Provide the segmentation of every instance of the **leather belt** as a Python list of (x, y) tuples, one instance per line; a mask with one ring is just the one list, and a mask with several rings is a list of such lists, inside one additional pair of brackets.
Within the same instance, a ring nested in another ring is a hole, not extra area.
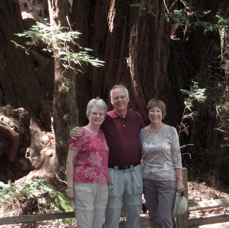
[(132, 165), (124, 166), (114, 166), (108, 165), (109, 168), (113, 168), (119, 170), (123, 170), (130, 169), (140, 164), (140, 162), (137, 163)]

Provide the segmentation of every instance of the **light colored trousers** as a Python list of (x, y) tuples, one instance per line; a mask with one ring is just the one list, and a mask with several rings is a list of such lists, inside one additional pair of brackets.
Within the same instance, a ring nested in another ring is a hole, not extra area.
[(120, 216), (123, 208), (126, 216), (126, 220), (125, 227), (128, 228), (140, 228), (140, 215), (142, 207), (142, 194), (143, 190), (142, 173), (142, 169), (141, 164), (130, 169), (124, 170), (118, 170), (113, 168), (109, 168), (110, 180), (108, 187), (109, 189), (108, 202), (106, 210), (104, 228), (118, 228), (119, 226)]
[(172, 212), (176, 190), (176, 181), (168, 180), (152, 180), (144, 178), (143, 180), (144, 186), (144, 196), (146, 203), (146, 208), (148, 209), (150, 217), (150, 224), (151, 228), (173, 228), (172, 213)]
[(107, 203), (108, 197), (108, 189), (107, 184), (93, 183), (75, 183), (74, 186), (74, 190), (75, 196), (74, 200), (75, 210), (75, 214), (77, 222), (77, 228), (102, 228), (104, 221), (105, 211)]

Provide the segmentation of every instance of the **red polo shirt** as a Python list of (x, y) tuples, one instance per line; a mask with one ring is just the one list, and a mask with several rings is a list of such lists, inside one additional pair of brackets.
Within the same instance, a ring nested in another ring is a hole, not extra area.
[(141, 115), (137, 112), (132, 110), (128, 110), (127, 114), (124, 118), (116, 114), (114, 110), (108, 112), (104, 122), (101, 127), (105, 135), (109, 149), (109, 160), (108, 162), (109, 166), (127, 166), (132, 165), (137, 163), (141, 161), (140, 142), (139, 134), (142, 127), (143, 129), (143, 123)]

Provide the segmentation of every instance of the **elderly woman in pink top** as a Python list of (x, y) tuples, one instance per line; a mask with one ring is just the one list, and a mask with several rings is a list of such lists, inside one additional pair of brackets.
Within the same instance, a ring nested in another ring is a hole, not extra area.
[(100, 127), (106, 117), (107, 109), (105, 102), (101, 99), (93, 99), (88, 102), (86, 113), (89, 122), (86, 126), (82, 127), (82, 137), (78, 137), (69, 141), (69, 147), (66, 167), (67, 187), (66, 193), (68, 197), (74, 199), (75, 209), (75, 213), (77, 221), (77, 227), (82, 228), (100, 228), (103, 226), (105, 210), (108, 198), (108, 189), (107, 185), (109, 181), (108, 166), (108, 147), (103, 132)]

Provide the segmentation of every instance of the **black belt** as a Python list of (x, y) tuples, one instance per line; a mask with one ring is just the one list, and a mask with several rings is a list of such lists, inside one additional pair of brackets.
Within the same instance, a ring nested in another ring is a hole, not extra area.
[(140, 164), (140, 162), (137, 163), (132, 165), (124, 166), (114, 166), (108, 165), (109, 168), (115, 168), (113, 169), (123, 170), (130, 169)]

